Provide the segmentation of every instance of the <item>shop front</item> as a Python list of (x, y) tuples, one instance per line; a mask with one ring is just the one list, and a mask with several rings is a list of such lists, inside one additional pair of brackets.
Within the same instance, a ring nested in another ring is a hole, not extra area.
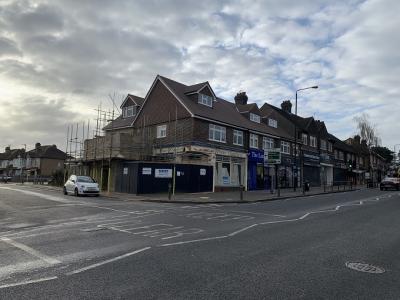
[(347, 176), (348, 170), (346, 164), (342, 161), (336, 161), (334, 164), (334, 168), (333, 177), (334, 185), (340, 185), (347, 181)]
[(334, 159), (332, 156), (326, 153), (322, 153), (321, 155), (320, 153), (320, 171), (321, 183), (329, 186), (334, 184), (333, 183), (333, 177)]
[(248, 178), (247, 182), (248, 186), (248, 190), (258, 190), (266, 188), (266, 184), (264, 178), (264, 150), (254, 149), (250, 149), (248, 153)]
[(279, 166), (279, 177), (280, 187), (283, 188), (292, 188), (294, 183), (298, 181), (295, 179), (294, 164), (294, 159), (288, 155), (282, 154), (281, 160), (281, 164)]
[(321, 185), (320, 164), (320, 156), (315, 154), (316, 153), (308, 152), (304, 151), (303, 156), (303, 174), (304, 182), (308, 182), (311, 186), (319, 186)]

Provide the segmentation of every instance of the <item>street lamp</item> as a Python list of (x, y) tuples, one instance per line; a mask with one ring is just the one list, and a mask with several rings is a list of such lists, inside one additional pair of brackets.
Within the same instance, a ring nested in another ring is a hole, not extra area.
[[(297, 169), (297, 124), (295, 121), (295, 153), (294, 166), (296, 171), (295, 176), (296, 174), (296, 178), (298, 178)], [(311, 87), (301, 88), (296, 90), (295, 95), (295, 114), (297, 117), (297, 106), (298, 92), (303, 90), (312, 89), (316, 89), (319, 87), (317, 86), (309, 86)], [(303, 188), (303, 176), (301, 176), (301, 185)], [(295, 185), (294, 183), (294, 190), (296, 193), (296, 189), (297, 181)], [(304, 192), (304, 187), (303, 189), (303, 194)]]
[(396, 152), (396, 146), (400, 145), (400, 144), (396, 144), (392, 147), (394, 147), (394, 161), (395, 163), (398, 161), (398, 157), (399, 158), (397, 153)]

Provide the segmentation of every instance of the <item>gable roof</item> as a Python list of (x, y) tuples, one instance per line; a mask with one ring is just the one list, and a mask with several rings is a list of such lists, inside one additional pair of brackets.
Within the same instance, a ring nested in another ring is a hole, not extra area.
[(338, 149), (341, 150), (353, 153), (355, 153), (355, 149), (350, 145), (341, 140), (332, 134), (328, 133), (329, 139), (331, 139), (333, 143), (333, 147)]
[(144, 98), (131, 94), (128, 94), (125, 99), (122, 103), (120, 107), (121, 109), (125, 104), (128, 100), (129, 100), (133, 101), (136, 105), (141, 106), (142, 106), (143, 102), (144, 102)]
[(66, 153), (60, 150), (54, 145), (42, 145), (37, 148), (34, 149), (27, 152), (27, 155), (32, 158), (46, 158), (59, 159), (63, 160), (67, 157)]
[[(222, 123), (243, 129), (247, 129), (270, 135), (277, 136), (279, 131), (279, 136), (290, 139), (292, 137), (285, 132), (270, 128), (264, 124), (253, 122), (240, 114), (237, 109), (235, 104), (221, 98), (217, 97), (213, 103), (213, 107), (202, 105), (195, 102), (186, 95), (187, 86), (183, 84), (162, 76), (158, 76), (162, 79), (162, 81), (173, 93), (195, 118), (204, 119), (211, 121)], [(253, 106), (257, 104), (249, 104)]]
[(10, 151), (6, 152), (0, 153), (0, 160), (11, 160), (16, 158), (20, 155), (21, 157), (25, 157), (25, 149), (10, 149)]

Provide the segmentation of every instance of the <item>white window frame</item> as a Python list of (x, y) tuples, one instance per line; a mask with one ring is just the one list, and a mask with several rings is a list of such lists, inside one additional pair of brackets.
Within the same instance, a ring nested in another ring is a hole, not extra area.
[(250, 134), (250, 138), (249, 147), (251, 148), (258, 149), (258, 135), (256, 134)]
[(282, 153), (286, 154), (290, 154), (290, 144), (289, 142), (281, 141), (281, 147), (280, 145), (281, 151)]
[(323, 150), (327, 150), (327, 141), (323, 139), (321, 139), (320, 142), (320, 149)]
[(134, 105), (129, 106), (123, 107), (123, 111), (122, 109), (123, 114), (123, 118), (125, 118), (130, 117), (135, 115), (134, 110)]
[(308, 135), (303, 133), (302, 134), (302, 141), (303, 145), (308, 145)]
[[(209, 140), (223, 143), (226, 143), (226, 129), (225, 127), (213, 124), (209, 124)], [(219, 134), (219, 140), (217, 137)]]
[(264, 150), (268, 150), (274, 148), (274, 139), (269, 137), (263, 137), (263, 148)]
[(243, 131), (237, 130), (233, 130), (233, 143), (234, 145), (243, 146)]
[(198, 99), (198, 103), (209, 107), (212, 107), (213, 97), (200, 93), (199, 94)]
[(261, 122), (261, 117), (259, 115), (252, 113), (250, 113), (250, 120), (254, 122), (259, 123)]
[(315, 136), (310, 136), (310, 146), (316, 148), (317, 146), (317, 140)]
[(163, 125), (161, 125), (157, 126), (157, 138), (165, 138), (167, 135), (167, 125), (165, 124)]
[(344, 152), (342, 151), (338, 151), (339, 160), (344, 160)]
[(269, 118), (268, 119), (268, 124), (270, 127), (277, 128), (278, 126), (277, 120)]

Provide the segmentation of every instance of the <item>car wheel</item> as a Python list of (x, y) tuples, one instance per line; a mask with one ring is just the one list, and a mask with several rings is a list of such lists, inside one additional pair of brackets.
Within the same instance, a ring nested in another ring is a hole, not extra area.
[(68, 195), (67, 191), (65, 187), (63, 187), (63, 193), (64, 195)]
[(95, 197), (99, 197), (100, 195), (99, 194), (95, 194)]
[(77, 197), (79, 197), (79, 192), (77, 188), (75, 188), (74, 195)]

